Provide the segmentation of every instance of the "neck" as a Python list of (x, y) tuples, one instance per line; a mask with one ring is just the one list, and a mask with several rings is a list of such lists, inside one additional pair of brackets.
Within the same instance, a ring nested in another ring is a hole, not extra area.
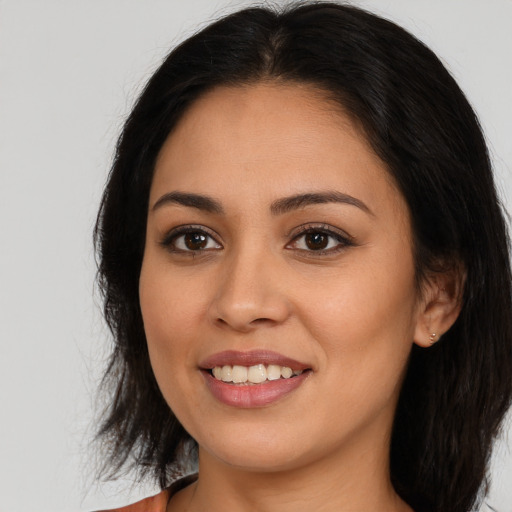
[(411, 508), (401, 500), (392, 487), (389, 476), (388, 435), (382, 435), (380, 444), (369, 446), (365, 443), (353, 442), (327, 456), (288, 468), (269, 471), (250, 470), (233, 467), (201, 449), (199, 453), (199, 480), (179, 497), (180, 507), (173, 499), (168, 510), (195, 512), (207, 510), (214, 512), (226, 511), (235, 512), (308, 512), (355, 512), (373, 510), (389, 512), (412, 512)]

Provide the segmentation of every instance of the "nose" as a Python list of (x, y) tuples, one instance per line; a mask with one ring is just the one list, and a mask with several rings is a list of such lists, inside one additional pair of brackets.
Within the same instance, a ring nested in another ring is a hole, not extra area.
[(278, 261), (270, 255), (257, 254), (253, 251), (244, 251), (226, 261), (224, 267), (218, 276), (217, 292), (211, 303), (209, 312), (212, 320), (219, 326), (228, 328), (241, 332), (249, 332), (260, 327), (277, 325), (285, 322), (291, 312), (291, 306), (285, 292), (286, 284), (286, 278), (280, 270)]

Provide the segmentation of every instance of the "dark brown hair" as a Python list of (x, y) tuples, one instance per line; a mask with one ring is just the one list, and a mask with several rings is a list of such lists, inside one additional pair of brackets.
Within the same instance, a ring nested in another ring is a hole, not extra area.
[(200, 96), (217, 85), (244, 85), (268, 79), (308, 84), (325, 92), (358, 121), (377, 155), (385, 162), (411, 211), (417, 279), (454, 263), (466, 269), (461, 315), (439, 344), (427, 350), (413, 347), (395, 418), (391, 450), (391, 477), (396, 490), (416, 511), (465, 512), (474, 506), (484, 485), (492, 444), (512, 397), (512, 332), (511, 283), (507, 230), (495, 188), (487, 150), (477, 118), (460, 89), (436, 56), (417, 39), (391, 22), (354, 7), (327, 2), (302, 2), (279, 11), (269, 8), (247, 8), (215, 22), (174, 49), (150, 79), (124, 126), (101, 204), (94, 236), (99, 260), (99, 283), (104, 296), (104, 313), (114, 337), (114, 347), (104, 383), (113, 395), (99, 434), (109, 447), (108, 465), (113, 475), (128, 464), (156, 477), (162, 486), (168, 485), (189, 437), (164, 401), (151, 370), (138, 297), (138, 282), (143, 254), (149, 194), (155, 161), (160, 149), (185, 110)]

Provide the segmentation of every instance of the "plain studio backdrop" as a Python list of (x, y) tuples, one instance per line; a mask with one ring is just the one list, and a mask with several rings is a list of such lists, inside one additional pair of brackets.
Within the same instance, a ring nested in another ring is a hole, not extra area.
[[(139, 90), (170, 48), (215, 17), (251, 2), (214, 0), (0, 0), (0, 347), (0, 512), (55, 512), (88, 511), (133, 502), (157, 489), (134, 486), (130, 476), (114, 484), (98, 485), (93, 478), (97, 456), (90, 446), (97, 407), (96, 389), (107, 357), (110, 338), (101, 318), (99, 302), (94, 286), (95, 266), (92, 245), (92, 230), (103, 184), (108, 171), (117, 134)], [(449, 67), (477, 111), (487, 135), (497, 175), (497, 183), (506, 206), (512, 211), (512, 65), (511, 0), (361, 0), (353, 2), (402, 24), (430, 46)], [(500, 512), (512, 512), (512, 462), (509, 423), (494, 453), (492, 465), (492, 491), (487, 502)]]

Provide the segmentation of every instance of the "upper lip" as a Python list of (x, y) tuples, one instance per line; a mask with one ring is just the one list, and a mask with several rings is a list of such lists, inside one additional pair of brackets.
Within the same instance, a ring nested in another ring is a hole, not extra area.
[(312, 367), (296, 360), (275, 352), (266, 350), (237, 351), (233, 350), (227, 350), (212, 355), (208, 357), (199, 364), (200, 368), (205, 370), (209, 370), (215, 367), (229, 365), (251, 366), (259, 364), (263, 364), (268, 365), (272, 364), (287, 367), (289, 367), (294, 370), (305, 370)]

